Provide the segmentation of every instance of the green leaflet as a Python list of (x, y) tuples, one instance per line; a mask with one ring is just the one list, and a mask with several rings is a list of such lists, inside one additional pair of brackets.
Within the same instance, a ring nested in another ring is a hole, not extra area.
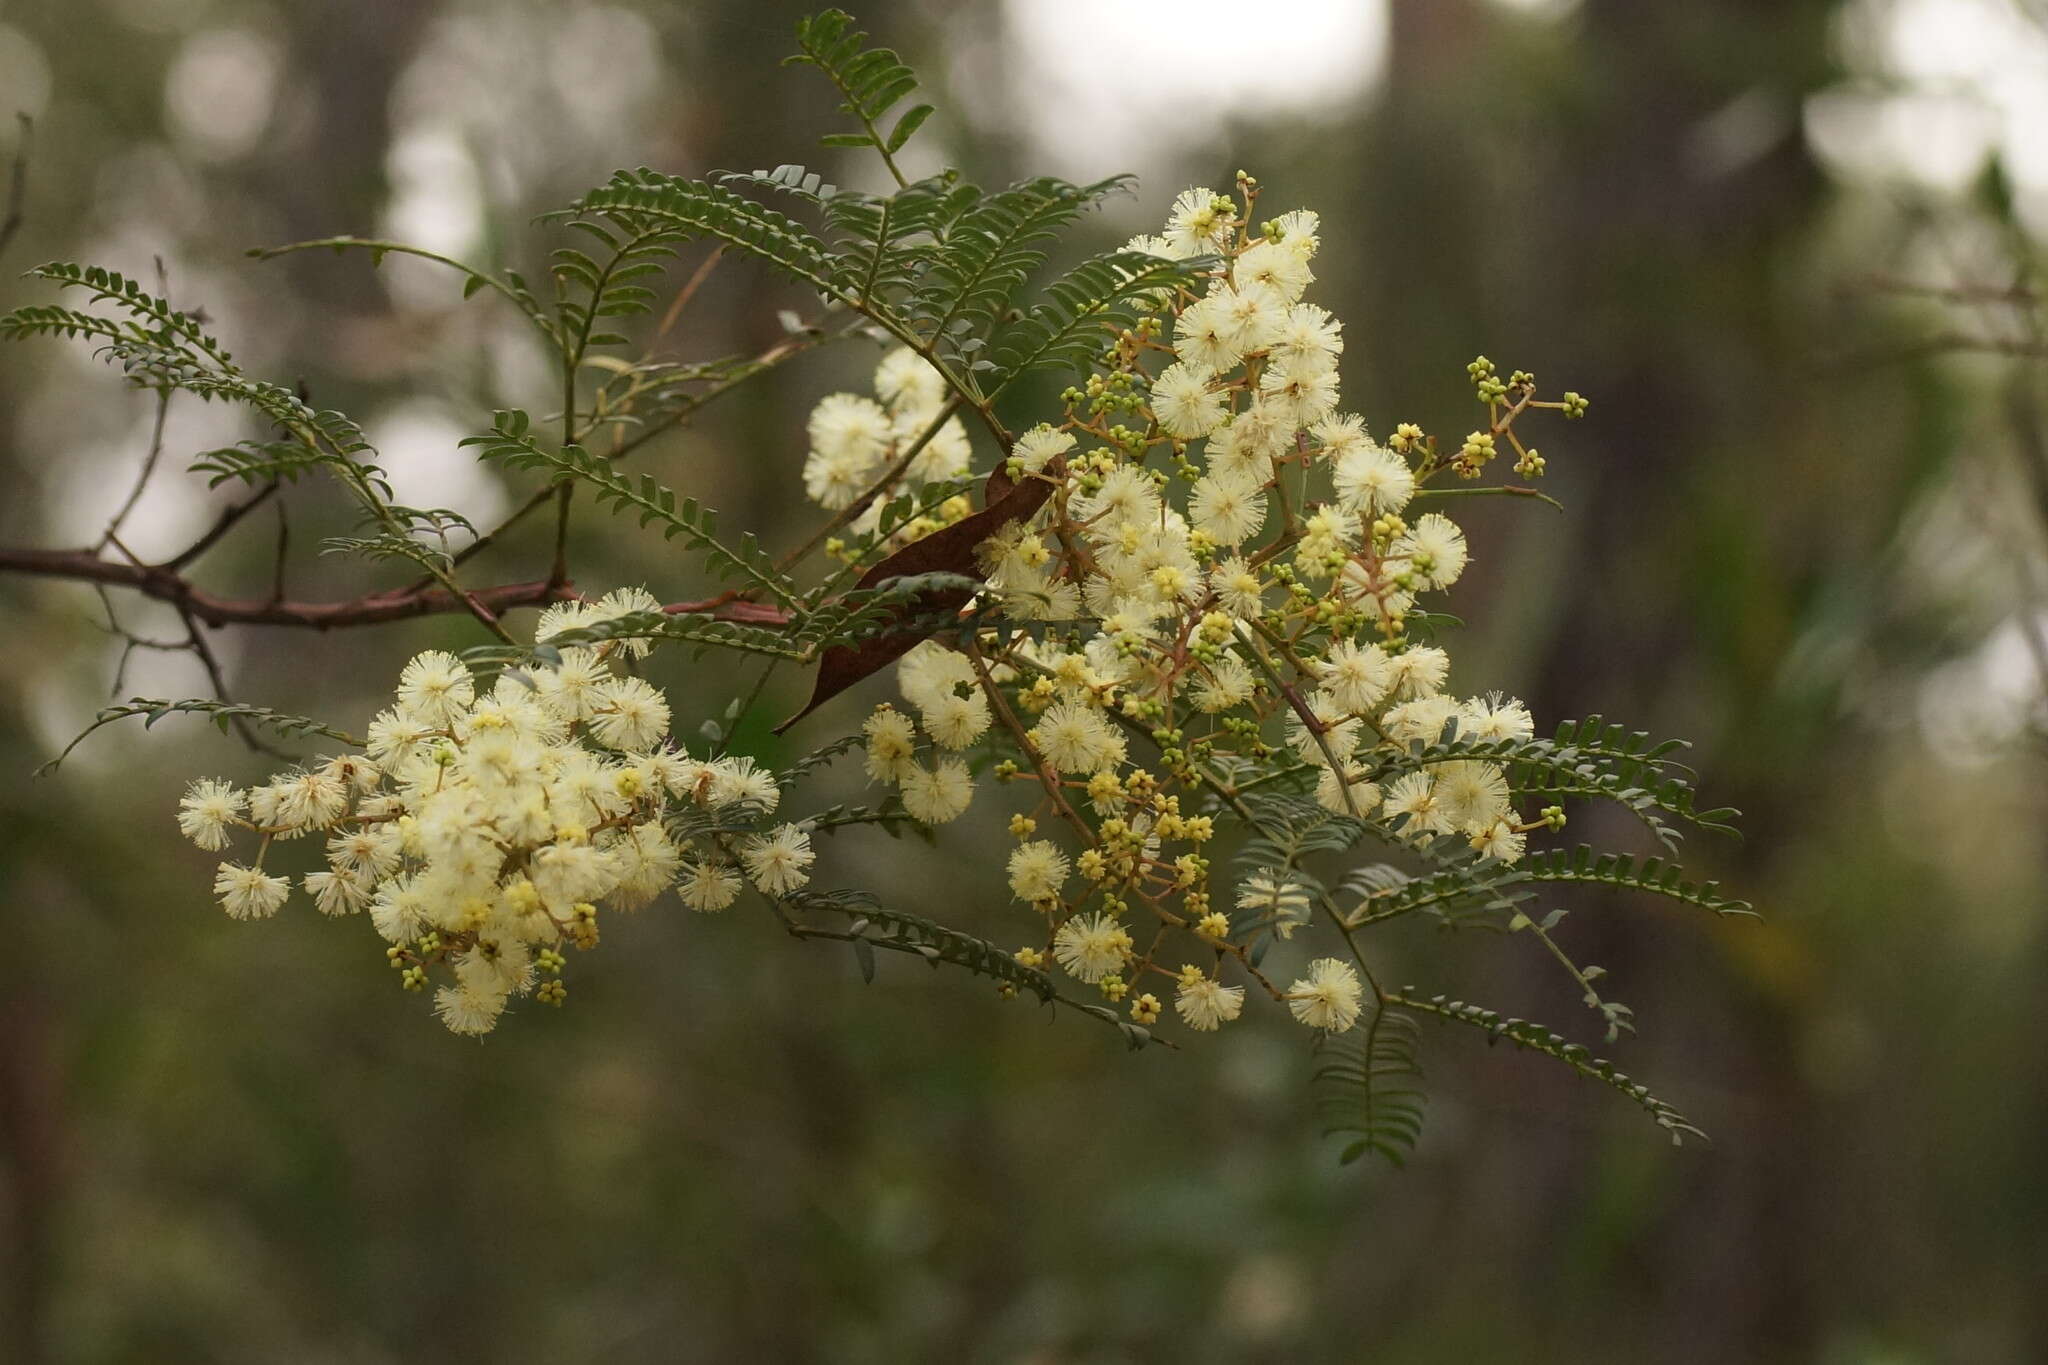
[(302, 738), (316, 733), (352, 747), (360, 747), (362, 740), (313, 719), (258, 706), (207, 699), (162, 700), (138, 697), (100, 710), (92, 722), (55, 757), (36, 770), (38, 775), (54, 770), (94, 731), (122, 719), (141, 716), (147, 729), (171, 714), (199, 714), (209, 716), (225, 734), (230, 722), (237, 719), (256, 724), (288, 738)]
[(1351, 1135), (1339, 1158), (1345, 1165), (1370, 1152), (1400, 1167), (1420, 1136), (1425, 1098), (1421, 1085), (1423, 1073), (1417, 1057), (1421, 1032), (1413, 1017), (1381, 1003), (1366, 1024), (1341, 1034), (1324, 1034), (1316, 1044), (1312, 1084), (1317, 1111), (1325, 1136)]
[(680, 538), (703, 555), (708, 566), (722, 579), (742, 578), (767, 592), (785, 606), (796, 606), (796, 592), (751, 534), (744, 535), (736, 547), (727, 546), (715, 535), (716, 513), (691, 498), (682, 498), (647, 475), (634, 478), (620, 472), (612, 463), (573, 444), (557, 449), (542, 446), (530, 433), (531, 421), (523, 411), (499, 411), (492, 434), (467, 438), (460, 444), (480, 447), (480, 457), (523, 469), (543, 469), (591, 484), (601, 502), (636, 515), (642, 526), (658, 522), (665, 538)]

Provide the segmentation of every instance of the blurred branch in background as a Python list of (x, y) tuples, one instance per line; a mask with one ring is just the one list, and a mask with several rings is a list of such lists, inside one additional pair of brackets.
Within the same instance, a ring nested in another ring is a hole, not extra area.
[(33, 122), (28, 114), (17, 114), (19, 133), (17, 145), (8, 178), (8, 194), (4, 216), (0, 218), (0, 257), (4, 255), (25, 222), (27, 198), (27, 182), (33, 127)]

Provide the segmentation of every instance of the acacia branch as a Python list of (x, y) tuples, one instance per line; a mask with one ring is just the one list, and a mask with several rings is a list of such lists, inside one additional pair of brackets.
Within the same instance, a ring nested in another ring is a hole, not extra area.
[(211, 627), (242, 624), (325, 629), (373, 624), (447, 612), (470, 612), (478, 604), (495, 614), (514, 608), (578, 598), (570, 585), (536, 581), (500, 585), (466, 592), (467, 602), (439, 585), (388, 590), (348, 599), (320, 601), (227, 598), (196, 587), (170, 564), (134, 564), (105, 559), (89, 550), (0, 549), (0, 572), (74, 580), (127, 588), (172, 605)]
[[(103, 558), (90, 550), (51, 550), (0, 547), (0, 573), (55, 578), (130, 589), (170, 605), (213, 628), (233, 624), (329, 629), (377, 624), (420, 616), (485, 609), (496, 616), (508, 610), (582, 599), (571, 583), (541, 580), (504, 584), (464, 592), (462, 599), (438, 585), (412, 585), (345, 599), (322, 601), (291, 600), (275, 594), (261, 599), (224, 597), (198, 588), (178, 572), (174, 564), (126, 563)], [(790, 624), (790, 615), (778, 608), (739, 600), (727, 592), (711, 598), (667, 604), (662, 610), (673, 615), (700, 615), (749, 624), (777, 626)]]

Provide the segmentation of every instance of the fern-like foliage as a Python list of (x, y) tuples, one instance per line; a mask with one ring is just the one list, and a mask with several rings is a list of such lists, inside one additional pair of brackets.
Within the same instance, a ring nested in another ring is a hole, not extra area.
[(1519, 867), (1479, 856), (1464, 840), (1451, 837), (1436, 839), (1419, 850), (1431, 866), (1412, 876), (1382, 864), (1353, 870), (1340, 883), (1339, 891), (1359, 897), (1354, 906), (1344, 912), (1344, 923), (1352, 929), (1422, 911), (1451, 927), (1464, 924), (1474, 915), (1490, 911), (1511, 911), (1534, 894), (1520, 884), (1530, 879)]
[(934, 254), (927, 272), (903, 307), (920, 335), (935, 344), (959, 331), (970, 337), (983, 335), (1008, 308), (1021, 287), (1046, 261), (1045, 247), (1087, 207), (1130, 182), (1127, 176), (1079, 187), (1049, 176), (1011, 186), (982, 198), (946, 226), (942, 251)]
[(1013, 956), (991, 942), (916, 915), (883, 907), (872, 893), (844, 890), (827, 892), (798, 891), (781, 898), (785, 906), (794, 910), (831, 912), (853, 921), (848, 931), (857, 940), (918, 955), (935, 967), (946, 962), (1031, 992), (1041, 1000), (1053, 1000), (1058, 990), (1047, 973), (1018, 963)]
[(843, 287), (846, 267), (836, 261), (816, 234), (784, 215), (719, 184), (682, 179), (644, 168), (616, 173), (610, 182), (585, 194), (567, 212), (578, 216), (603, 218), (647, 247), (710, 239), (727, 245), (834, 300), (849, 302)]
[(36, 770), (39, 775), (55, 769), (89, 736), (105, 726), (126, 718), (142, 716), (146, 730), (172, 714), (196, 714), (208, 716), (224, 734), (232, 723), (239, 721), (253, 724), (290, 739), (318, 734), (355, 748), (363, 741), (314, 719), (254, 705), (199, 698), (174, 700), (135, 697), (125, 702), (103, 708), (80, 734), (73, 738), (58, 755)]
[(885, 908), (869, 893), (855, 891), (799, 892), (781, 898), (782, 906), (800, 911), (830, 912), (852, 921), (844, 932), (824, 931), (801, 925), (790, 926), (799, 937), (825, 937), (850, 942), (865, 980), (873, 980), (875, 947), (918, 956), (935, 968), (949, 963), (1032, 994), (1043, 1002), (1063, 1005), (1116, 1027), (1133, 1051), (1154, 1043), (1171, 1046), (1144, 1027), (1122, 1018), (1109, 1008), (1078, 1002), (1062, 995), (1046, 972), (1022, 965), (996, 944), (916, 915)]
[(1368, 1023), (1347, 1033), (1325, 1034), (1317, 1043), (1312, 1085), (1324, 1136), (1351, 1136), (1340, 1155), (1340, 1163), (1352, 1163), (1370, 1151), (1401, 1167), (1421, 1133), (1425, 1100), (1419, 1061), (1420, 1028), (1412, 1016), (1381, 1004)]
[(1575, 849), (1551, 849), (1531, 855), (1517, 869), (1522, 881), (1602, 886), (1650, 893), (1707, 910), (1719, 916), (1756, 916), (1751, 902), (1720, 896), (1718, 882), (1694, 883), (1684, 879), (1681, 867), (1654, 856), (1637, 865), (1633, 857), (1623, 854), (1601, 854), (1582, 844)]
[(18, 309), (0, 318), (0, 335), (11, 339), (48, 335), (99, 340), (98, 356), (119, 368), (132, 385), (164, 393), (183, 391), (208, 402), (216, 399), (249, 407), (277, 428), (280, 438), (205, 452), (190, 467), (209, 476), (214, 485), (231, 478), (258, 484), (296, 478), (310, 468), (323, 467), (334, 473), (367, 512), (380, 518), (392, 495), (363, 431), (342, 413), (316, 409), (293, 390), (248, 375), (236, 365), (227, 349), (207, 332), (199, 315), (181, 310), (119, 272), (58, 261), (35, 268), (29, 275), (83, 292), (111, 314), (45, 304)]
[(555, 633), (538, 643), (553, 648), (604, 643), (625, 638), (684, 643), (695, 646), (692, 656), (701, 656), (707, 649), (718, 648), (793, 660), (805, 658), (805, 651), (793, 643), (788, 632), (700, 615), (647, 611), (630, 613)]
[(817, 67), (844, 97), (839, 111), (858, 120), (861, 132), (829, 134), (820, 140), (827, 146), (873, 147), (893, 169), (893, 157), (932, 113), (932, 106), (920, 103), (903, 112), (885, 134), (881, 127), (893, 109), (919, 85), (916, 77), (891, 49), (865, 47), (867, 35), (854, 27), (852, 16), (833, 8), (801, 20), (797, 27), (799, 51), (784, 62)]
[(985, 362), (990, 396), (999, 394), (1024, 373), (1043, 368), (1084, 368), (1096, 355), (1111, 330), (1130, 326), (1142, 309), (1140, 302), (1157, 293), (1196, 286), (1211, 263), (1204, 258), (1175, 261), (1128, 251), (1114, 251), (1091, 258), (1044, 288), (1045, 300), (993, 339)]
[(381, 266), (386, 257), (394, 254), (427, 260), (458, 273), (462, 279), (462, 296), (465, 300), (487, 289), (509, 300), (551, 345), (559, 346), (562, 338), (546, 308), (517, 271), (508, 268), (495, 274), (479, 269), (457, 259), (420, 247), (396, 241), (340, 235), (248, 250), (248, 255), (262, 261), (302, 252), (326, 249), (340, 255), (353, 250), (367, 253), (373, 267)]
[(188, 466), (188, 472), (207, 475), (209, 489), (231, 480), (237, 480), (253, 486), (275, 481), (294, 483), (305, 473), (319, 469), (332, 458), (323, 451), (297, 442), (247, 440), (236, 445), (199, 452)]
[(551, 254), (551, 269), (561, 293), (557, 306), (568, 364), (578, 365), (591, 346), (625, 344), (628, 339), (620, 333), (597, 329), (598, 320), (637, 316), (651, 311), (656, 291), (641, 280), (661, 276), (677, 250), (673, 235), (664, 226), (647, 225), (638, 233), (625, 233), (587, 218), (573, 218), (568, 224), (602, 246), (602, 261), (574, 247), (556, 248)]
[[(312, 456), (363, 465), (373, 453), (357, 424), (338, 412), (316, 410), (292, 390), (251, 377), (234, 364), (232, 355), (205, 330), (200, 318), (147, 291), (133, 279), (99, 267), (57, 262), (35, 268), (28, 275), (87, 293), (95, 301), (113, 308), (116, 317), (57, 306), (27, 306), (0, 317), (0, 335), (12, 339), (38, 335), (99, 338), (102, 357), (119, 366), (130, 381), (142, 387), (185, 390), (203, 399), (218, 398), (247, 405), (296, 437)], [(254, 456), (243, 464), (259, 466), (263, 458)]]
[(1627, 808), (1668, 847), (1675, 850), (1683, 834), (1666, 815), (1714, 833), (1735, 834), (1730, 821), (1739, 813), (1730, 808), (1697, 809), (1691, 770), (1670, 756), (1687, 746), (1680, 740), (1652, 741), (1649, 735), (1594, 717), (1562, 723), (1553, 739), (1469, 740), (1458, 736), (1451, 725), (1436, 745), (1414, 745), (1408, 754), (1388, 760), (1371, 774), (1377, 781), (1430, 765), (1468, 759), (1480, 759), (1505, 764), (1512, 789), (1539, 798), (1606, 799)]
[(1674, 1145), (1681, 1145), (1686, 1134), (1705, 1139), (1706, 1134), (1671, 1105), (1614, 1067), (1613, 1063), (1593, 1056), (1588, 1048), (1569, 1041), (1545, 1027), (1439, 994), (1425, 998), (1412, 986), (1386, 994), (1388, 1004), (1481, 1030), (1491, 1043), (1504, 1037), (1522, 1048), (1541, 1053), (1569, 1066), (1576, 1073), (1616, 1089), (1645, 1111), (1659, 1127), (1670, 1133)]
[(742, 578), (789, 607), (796, 605), (796, 596), (751, 533), (744, 535), (737, 546), (726, 546), (715, 534), (716, 514), (691, 498), (681, 498), (648, 476), (632, 477), (620, 472), (610, 462), (578, 446), (546, 447), (531, 435), (531, 419), (521, 410), (498, 411), (491, 434), (467, 438), (460, 444), (478, 447), (481, 458), (525, 470), (543, 470), (592, 485), (600, 502), (637, 516), (641, 525), (658, 524), (665, 538), (679, 538), (702, 554), (708, 566), (722, 579)]
[(983, 192), (951, 170), (940, 175), (913, 183), (886, 198), (842, 190), (818, 201), (836, 249), (849, 257), (851, 267), (844, 277), (865, 305), (879, 304), (912, 290), (933, 260), (943, 254), (954, 227), (979, 201)]
[(806, 777), (827, 767), (839, 758), (864, 746), (867, 738), (863, 732), (856, 732), (819, 746), (779, 768), (777, 772), (778, 785), (786, 792)]
[(1243, 797), (1243, 804), (1251, 814), (1251, 834), (1240, 847), (1235, 860), (1242, 867), (1268, 870), (1283, 877), (1300, 871), (1302, 860), (1316, 853), (1342, 853), (1354, 848), (1367, 829), (1366, 823), (1346, 815), (1335, 814), (1310, 797), (1299, 793), (1259, 792)]
[(143, 288), (136, 280), (100, 267), (53, 261), (28, 271), (27, 276), (52, 282), (64, 289), (77, 289), (126, 316), (116, 319), (61, 307), (41, 306), (18, 309), (0, 319), (0, 333), (10, 338), (38, 335), (87, 336), (148, 343), (201, 356), (223, 369), (232, 369), (232, 356), (205, 331), (202, 321)]
[(934, 831), (914, 819), (899, 801), (891, 801), (879, 806), (840, 803), (823, 809), (805, 817), (804, 826), (812, 832), (829, 835), (839, 829), (856, 826), (876, 827), (893, 838), (901, 838), (906, 832), (934, 845), (937, 841)]
[(375, 560), (404, 560), (428, 570), (445, 569), (452, 563), (452, 557), (446, 549), (404, 534), (388, 531), (362, 536), (336, 536), (324, 538), (321, 544), (322, 552), (330, 554), (348, 554)]

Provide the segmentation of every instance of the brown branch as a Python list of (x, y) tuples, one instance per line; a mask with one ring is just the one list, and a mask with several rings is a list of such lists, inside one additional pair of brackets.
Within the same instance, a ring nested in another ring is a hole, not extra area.
[(327, 629), (374, 624), (419, 616), (483, 608), (495, 615), (510, 609), (578, 598), (571, 585), (536, 581), (500, 585), (467, 592), (465, 602), (439, 586), (399, 588), (336, 601), (230, 599), (196, 588), (171, 565), (128, 564), (102, 558), (91, 551), (0, 548), (0, 572), (67, 579), (129, 588), (172, 605), (210, 626), (241, 624)]
[[(376, 624), (425, 615), (482, 609), (496, 616), (513, 609), (581, 599), (572, 585), (541, 580), (499, 585), (466, 592), (464, 602), (437, 585), (395, 588), (350, 599), (326, 601), (227, 598), (198, 589), (169, 564), (124, 563), (102, 558), (92, 551), (0, 548), (0, 572), (63, 579), (131, 589), (168, 604), (211, 627), (236, 624), (328, 629)], [(790, 625), (791, 615), (779, 608), (738, 599), (731, 591), (706, 599), (664, 605), (667, 614), (711, 616), (723, 620), (770, 626)]]
[[(190, 610), (181, 608), (181, 618), (187, 631), (190, 651), (199, 659), (213, 687), (216, 700), (225, 704), (233, 704), (227, 687), (224, 672), (216, 656), (202, 634), (199, 622)], [(292, 755), (264, 741), (241, 715), (229, 719), (237, 735), (249, 750), (274, 758), (289, 761)]]
[(737, 591), (727, 591), (711, 598), (667, 604), (662, 607), (663, 613), (675, 615), (708, 615), (721, 620), (776, 626), (790, 624), (790, 614), (779, 607), (740, 600)]

